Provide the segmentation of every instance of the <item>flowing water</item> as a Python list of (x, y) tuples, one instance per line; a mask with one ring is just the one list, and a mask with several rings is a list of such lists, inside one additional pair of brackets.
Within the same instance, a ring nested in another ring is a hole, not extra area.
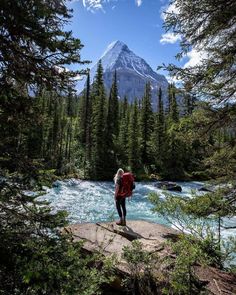
[[(60, 210), (66, 210), (69, 214), (68, 218), (70, 223), (99, 222), (112, 221), (118, 218), (114, 202), (114, 182), (108, 182), (84, 181), (79, 180), (72, 179), (64, 181), (56, 181), (52, 189), (47, 189), (47, 193), (39, 199), (49, 201), (54, 212)], [(127, 199), (127, 220), (145, 220), (168, 225), (166, 221), (156, 213), (152, 212), (153, 206), (148, 199), (148, 194), (151, 192), (155, 192), (165, 197), (164, 191), (155, 187), (153, 182), (142, 182), (137, 183), (131, 200)], [(193, 191), (199, 193), (198, 189), (205, 185), (200, 182), (177, 182), (182, 188), (182, 192), (171, 192), (171, 194), (189, 197)], [(236, 217), (229, 219), (224, 219), (225, 225), (232, 226), (236, 224)], [(223, 231), (223, 236), (236, 235), (236, 230), (234, 229)]]
[[(68, 220), (72, 223), (94, 222), (103, 221), (110, 221), (118, 217), (115, 207), (114, 200), (114, 182), (107, 182), (85, 181), (71, 179), (66, 181), (57, 181), (52, 189), (47, 189), (47, 194), (39, 198), (41, 199), (49, 201), (51, 207), (55, 210), (65, 210), (69, 212)], [(131, 200), (127, 199), (126, 203), (127, 211), (127, 219), (135, 220), (140, 219), (161, 223), (167, 223), (160, 218), (157, 214), (152, 212), (153, 205), (148, 201), (148, 194), (151, 192), (156, 192), (164, 197), (164, 191), (155, 187), (153, 182), (142, 183), (136, 183), (136, 187), (133, 193)], [(174, 193), (175, 195), (190, 196), (192, 190), (196, 190), (202, 186), (202, 184), (198, 182), (184, 183), (179, 183), (182, 188), (182, 193)]]

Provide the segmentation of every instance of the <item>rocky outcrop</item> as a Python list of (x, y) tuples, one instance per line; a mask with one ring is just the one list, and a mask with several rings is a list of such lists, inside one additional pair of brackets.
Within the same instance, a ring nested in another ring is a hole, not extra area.
[[(122, 254), (124, 246), (131, 246), (132, 240), (139, 240), (144, 250), (150, 253), (157, 253), (160, 259), (167, 257), (175, 258), (175, 256), (165, 242), (169, 239), (178, 239), (179, 232), (163, 225), (151, 223), (146, 221), (128, 221), (126, 227), (117, 226), (114, 222), (91, 224), (93, 223), (71, 225), (65, 229), (72, 233), (74, 241), (83, 241), (83, 248), (86, 252), (91, 253), (98, 251), (102, 252), (105, 256), (109, 256), (116, 254), (118, 261), (116, 268), (118, 278), (130, 276), (130, 269), (128, 266), (126, 261), (122, 259)], [(202, 266), (195, 266), (195, 273), (202, 284), (205, 285), (210, 294), (223, 295), (236, 294), (236, 277), (212, 267)], [(153, 272), (160, 273), (160, 269), (156, 268)]]
[(182, 191), (182, 187), (179, 185), (173, 182), (165, 181), (158, 181), (160, 182), (156, 182), (154, 185), (155, 187), (166, 190), (173, 191), (181, 192)]

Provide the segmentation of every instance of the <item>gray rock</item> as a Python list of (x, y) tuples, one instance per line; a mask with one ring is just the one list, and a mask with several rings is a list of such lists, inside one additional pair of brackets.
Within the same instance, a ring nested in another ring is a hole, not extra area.
[(200, 188), (199, 187), (198, 191), (211, 192), (215, 191), (214, 190), (213, 187), (204, 187), (204, 186)]
[(158, 182), (157, 182), (153, 185), (158, 188), (167, 190), (172, 191), (182, 192), (182, 187), (179, 185), (173, 182), (164, 181)]

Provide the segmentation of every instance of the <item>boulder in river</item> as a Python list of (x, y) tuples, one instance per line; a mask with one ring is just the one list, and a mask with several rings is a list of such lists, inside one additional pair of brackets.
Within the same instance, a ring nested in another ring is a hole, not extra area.
[(153, 185), (158, 188), (167, 190), (172, 191), (182, 192), (182, 187), (179, 185), (173, 182), (165, 181), (159, 181), (161, 182), (157, 182)]
[(198, 191), (209, 192), (214, 192), (214, 188), (211, 186), (207, 187), (209, 186), (203, 186), (199, 188)]

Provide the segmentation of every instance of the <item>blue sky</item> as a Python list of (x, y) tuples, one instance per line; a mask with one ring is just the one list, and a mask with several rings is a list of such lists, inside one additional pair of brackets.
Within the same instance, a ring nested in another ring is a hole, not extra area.
[[(87, 59), (92, 61), (91, 67), (96, 63), (110, 43), (116, 40), (120, 40), (127, 44), (130, 49), (135, 53), (146, 60), (154, 70), (163, 63), (173, 62), (179, 64), (174, 57), (179, 50), (178, 41), (180, 37), (172, 35), (169, 32), (167, 35), (162, 27), (163, 23), (163, 11), (167, 9), (168, 5), (168, 0), (74, 0), (68, 3), (68, 7), (74, 9), (72, 21), (69, 27), (73, 32), (75, 36), (80, 38), (84, 46), (81, 52), (82, 59)], [(179, 63), (182, 67), (188, 61), (187, 57)], [(194, 58), (190, 54), (189, 58)], [(168, 74), (158, 71), (161, 73)]]

